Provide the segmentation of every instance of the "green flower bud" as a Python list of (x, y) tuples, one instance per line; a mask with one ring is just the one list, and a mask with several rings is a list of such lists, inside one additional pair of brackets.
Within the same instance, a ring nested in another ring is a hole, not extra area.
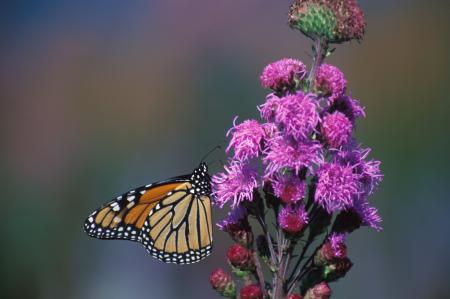
[(332, 11), (327, 7), (314, 3), (297, 1), (290, 7), (289, 18), (289, 25), (293, 28), (299, 30), (304, 34), (314, 40), (318, 38), (327, 40), (331, 40), (334, 38), (336, 26), (336, 19)]

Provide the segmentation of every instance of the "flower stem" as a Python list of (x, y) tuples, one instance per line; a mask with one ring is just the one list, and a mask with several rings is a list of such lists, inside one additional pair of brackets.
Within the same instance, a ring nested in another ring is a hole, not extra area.
[(311, 234), (309, 234), (308, 239), (306, 243), (303, 248), (299, 258), (294, 268), (293, 269), (291, 274), (289, 278), (288, 277), (288, 282), (291, 282), (293, 278), (298, 276), (300, 271), (300, 269), (299, 267), (308, 249), (312, 242), (313, 242), (314, 238), (312, 238)]
[[(310, 271), (313, 265), (312, 264), (312, 263), (317, 252), (322, 246), (326, 241), (329, 235), (330, 234), (326, 234), (322, 242), (319, 246), (317, 246), (313, 253), (311, 255), (294, 277), (289, 288), (288, 293), (289, 294), (294, 290), (296, 286), (300, 281), (303, 277), (305, 275)], [(308, 268), (307, 266), (310, 264), (311, 264)]]
[(315, 76), (315, 74), (318, 68), (322, 63), (324, 59), (326, 56), (326, 50), (328, 47), (327, 42), (321, 39), (322, 38), (318, 38), (315, 40), (314, 49), (314, 53), (313, 64), (309, 73), (308, 77), (309, 91), (310, 91), (314, 88), (313, 84)]
[(256, 248), (255, 249), (253, 254), (256, 270), (256, 277), (260, 285), (261, 290), (263, 293), (263, 298), (265, 298), (267, 297), (267, 293), (265, 287), (265, 280), (264, 275), (262, 271), (261, 265), (259, 260)]
[(273, 280), (273, 299), (282, 299), (285, 297), (284, 288), (285, 276), (286, 270), (288, 266), (289, 256), (290, 240), (286, 239), (284, 233), (280, 227), (277, 235), (279, 236), (278, 241), (278, 261), (277, 270), (275, 273)]

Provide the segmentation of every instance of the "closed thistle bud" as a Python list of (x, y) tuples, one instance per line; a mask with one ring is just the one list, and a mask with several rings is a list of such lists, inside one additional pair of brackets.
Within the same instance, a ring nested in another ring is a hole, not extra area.
[(240, 270), (247, 271), (251, 271), (255, 269), (255, 266), (253, 256), (253, 252), (239, 244), (234, 244), (228, 249), (227, 253), (227, 257), (231, 265), (235, 267)]
[(263, 295), (260, 286), (256, 284), (250, 284), (252, 285), (248, 285), (242, 288), (240, 292), (241, 299), (262, 299), (263, 297)]
[(335, 281), (345, 276), (348, 271), (350, 270), (353, 265), (353, 263), (346, 257), (344, 258), (335, 260), (330, 264), (325, 266), (323, 270), (323, 277), (329, 282)]
[(213, 288), (214, 289), (221, 295), (225, 297), (234, 298), (235, 298), (236, 294), (236, 289), (234, 281), (232, 279), (230, 274), (226, 273), (223, 269), (219, 268), (212, 272), (209, 278), (210, 283)]
[(305, 296), (304, 299), (328, 299), (330, 298), (332, 293), (331, 290), (326, 282), (322, 282), (318, 284), (317, 284), (312, 288), (311, 288), (307, 291)]
[(299, 30), (307, 36), (313, 39), (321, 38), (331, 43), (340, 43), (354, 39), (359, 40), (363, 38), (365, 27), (364, 15), (356, 0), (295, 0), (290, 8), (289, 15), (289, 24), (291, 27)]
[(299, 30), (304, 34), (314, 40), (318, 38), (328, 40), (332, 40), (334, 37), (336, 25), (336, 19), (332, 11), (326, 6), (321, 4), (320, 1), (297, 0), (291, 5), (288, 17), (288, 22), (292, 29), (293, 28)]

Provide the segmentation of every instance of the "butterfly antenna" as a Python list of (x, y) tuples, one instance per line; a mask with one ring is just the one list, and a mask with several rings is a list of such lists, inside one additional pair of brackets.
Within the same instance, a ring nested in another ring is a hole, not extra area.
[(206, 158), (212, 153), (218, 149), (222, 148), (220, 147), (222, 146), (218, 145), (216, 146), (212, 149), (207, 152), (203, 157), (204, 158), (202, 158), (200, 163), (203, 163)]

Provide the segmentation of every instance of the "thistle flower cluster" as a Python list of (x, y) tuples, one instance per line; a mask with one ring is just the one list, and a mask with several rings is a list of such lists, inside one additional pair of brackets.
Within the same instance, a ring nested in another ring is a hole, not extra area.
[[(314, 61), (310, 70), (306, 70), (305, 64), (297, 59), (283, 59), (274, 62), (265, 67), (260, 77), (262, 87), (272, 90), (258, 108), (261, 120), (245, 120), (238, 123), (236, 117), (227, 135), (230, 139), (226, 152), (230, 155), (227, 164), (222, 171), (212, 177), (214, 202), (222, 208), (228, 204), (231, 209), (227, 217), (218, 223), (219, 229), (228, 233), (236, 243), (228, 249), (227, 258), (233, 274), (244, 283), (239, 294), (242, 298), (330, 298), (331, 290), (328, 284), (342, 278), (353, 266), (347, 255), (346, 239), (350, 233), (362, 226), (368, 226), (377, 231), (381, 231), (381, 219), (376, 208), (371, 205), (369, 198), (375, 191), (383, 178), (379, 161), (369, 158), (370, 149), (359, 144), (353, 136), (357, 120), (365, 116), (365, 112), (359, 101), (349, 96), (347, 83), (343, 72), (337, 67), (322, 62), (329, 53), (328, 43), (362, 38), (364, 23), (362, 12), (354, 0), (296, 0), (290, 9), (289, 22), (315, 41)], [(271, 280), (264, 276), (264, 265), (271, 274)], [(256, 225), (260, 226), (261, 235), (254, 237)], [(316, 240), (322, 240), (314, 251), (311, 244), (317, 244)], [(310, 29), (301, 26), (309, 23)]]

